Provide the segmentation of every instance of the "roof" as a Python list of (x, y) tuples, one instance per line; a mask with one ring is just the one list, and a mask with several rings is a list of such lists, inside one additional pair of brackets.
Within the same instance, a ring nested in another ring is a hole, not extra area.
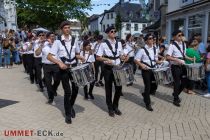
[(131, 19), (131, 22), (146, 23), (148, 22), (145, 17), (142, 17), (142, 12), (143, 10), (141, 4), (131, 3), (127, 2), (123, 3), (118, 2), (117, 4), (113, 6), (110, 10), (106, 10), (104, 13), (104, 15), (107, 13), (113, 12), (118, 13), (120, 13), (122, 22), (129, 22)]

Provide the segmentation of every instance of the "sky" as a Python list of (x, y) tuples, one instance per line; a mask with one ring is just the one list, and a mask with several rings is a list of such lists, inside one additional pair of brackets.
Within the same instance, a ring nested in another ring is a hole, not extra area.
[[(105, 11), (103, 10), (108, 10), (117, 3), (120, 1), (118, 0), (91, 0), (91, 3), (95, 5), (99, 4), (103, 4), (102, 5), (96, 6), (92, 6), (92, 10), (90, 11), (91, 10), (86, 11), (90, 16), (94, 14), (101, 14)], [(134, 3), (139, 3), (139, 2), (140, 1), (136, 0), (136, 2), (134, 0)], [(125, 0), (125, 2), (127, 1), (129, 0)], [(110, 4), (110, 6), (107, 5)]]

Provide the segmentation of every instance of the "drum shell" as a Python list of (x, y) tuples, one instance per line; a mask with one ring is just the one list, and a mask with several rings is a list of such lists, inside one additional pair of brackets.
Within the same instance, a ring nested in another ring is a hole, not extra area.
[(71, 69), (71, 71), (70, 69), (73, 78), (73, 82), (77, 84), (77, 86), (81, 87), (85, 87), (84, 86), (89, 84), (95, 81), (95, 78), (92, 64), (90, 63), (86, 63), (88, 64), (84, 64)]
[(201, 80), (205, 78), (205, 69), (204, 65), (200, 63), (195, 63), (197, 64), (187, 64), (185, 65), (187, 72), (187, 77), (188, 79), (193, 81), (197, 81)]
[(167, 68), (163, 68), (153, 69), (153, 73), (157, 84), (164, 85), (165, 85), (169, 84), (173, 82), (173, 78), (171, 70), (169, 67), (165, 67)]
[(134, 82), (134, 78), (133, 69), (132, 65), (128, 64), (123, 65), (125, 66), (119, 67), (115, 67), (112, 69), (113, 71), (115, 82), (117, 86), (127, 85), (133, 82)]

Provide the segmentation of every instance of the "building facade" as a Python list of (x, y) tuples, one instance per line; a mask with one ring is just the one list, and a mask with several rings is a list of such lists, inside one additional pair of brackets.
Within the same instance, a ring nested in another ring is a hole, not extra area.
[(144, 14), (143, 16), (142, 7), (142, 5), (137, 3), (123, 2), (125, 1), (120, 0), (119, 2), (110, 9), (109, 10), (105, 10), (103, 14), (91, 17), (90, 20), (89, 25), (89, 29), (92, 33), (93, 32), (96, 30), (98, 30), (101, 34), (105, 35), (105, 31), (107, 27), (114, 26), (115, 26), (116, 22), (117, 15), (120, 15), (121, 19), (121, 27), (122, 25), (121, 32), (120, 30), (117, 34), (118, 38), (120, 38), (125, 39), (127, 34), (131, 33), (133, 35), (138, 34), (142, 34), (142, 29), (146, 27), (148, 23), (148, 19), (147, 21)]
[(3, 30), (7, 28), (7, 29), (11, 29), (16, 30), (17, 28), (17, 18), (15, 0), (0, 0), (0, 30)]
[(199, 33), (202, 35), (203, 42), (207, 42), (207, 38), (210, 37), (210, 1), (208, 0), (169, 0), (168, 3), (168, 12), (166, 16), (167, 18), (167, 35), (171, 40), (171, 35), (174, 30), (179, 29), (183, 31), (185, 35), (188, 39), (192, 38), (194, 34)]

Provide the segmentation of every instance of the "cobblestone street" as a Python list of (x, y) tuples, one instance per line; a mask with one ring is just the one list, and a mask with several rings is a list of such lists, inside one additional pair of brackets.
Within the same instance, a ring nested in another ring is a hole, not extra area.
[[(171, 103), (172, 99), (172, 89), (163, 86), (159, 86), (157, 94), (152, 97), (153, 112), (149, 112), (144, 108), (144, 104), (140, 93), (143, 89), (142, 79), (137, 74), (135, 84), (131, 87), (123, 87), (124, 95), (120, 101), (120, 108), (124, 115), (112, 118), (108, 116), (106, 104), (105, 105), (104, 89), (96, 87), (94, 90), (95, 100), (91, 101), (87, 101), (83, 99), (83, 91), (81, 89), (76, 102), (75, 109), (77, 114), (71, 125), (64, 124), (63, 93), (62, 86), (59, 87), (58, 95), (55, 99), (54, 105), (46, 105), (47, 93), (38, 92), (36, 85), (31, 85), (28, 79), (28, 75), (24, 73), (22, 66), (17, 66), (11, 70), (5, 69), (0, 70), (0, 79), (1, 85), (0, 98), (6, 100), (12, 100), (8, 103), (12, 104), (7, 106), (1, 103), (0, 114), (1, 114), (0, 121), (0, 139), (5, 140), (30, 140), (40, 140), (44, 139), (51, 140), (103, 140), (210, 140), (210, 100), (198, 95), (193, 95), (181, 94), (182, 101), (180, 109), (176, 107)], [(4, 136), (4, 130), (34, 130), (34, 132), (41, 130), (50, 130), (63, 133), (63, 136), (39, 136), (35, 135), (31, 137), (8, 137)]]

